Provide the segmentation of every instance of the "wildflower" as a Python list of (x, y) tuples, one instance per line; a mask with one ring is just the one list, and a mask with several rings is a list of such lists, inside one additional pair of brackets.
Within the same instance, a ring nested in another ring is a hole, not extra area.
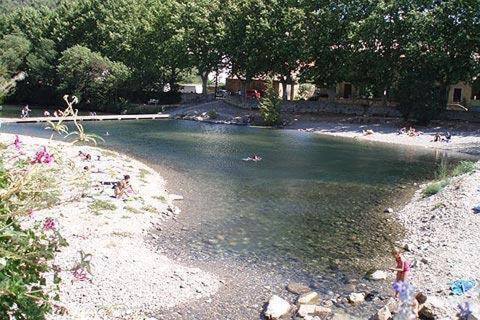
[(49, 217), (45, 219), (43, 223), (43, 230), (47, 231), (50, 230), (55, 230), (56, 224), (53, 218)]
[(78, 268), (73, 271), (73, 276), (76, 280), (81, 281), (83, 281), (88, 280), (87, 273), (84, 269)]
[(37, 163), (41, 164), (42, 163), (46, 164), (50, 164), (54, 161), (54, 157), (47, 151), (46, 147), (42, 147), (44, 148), (38, 151), (37, 152), (33, 160), (32, 159), (32, 164)]
[(21, 148), (21, 143), (20, 139), (18, 135), (15, 135), (15, 140), (13, 144), (17, 150), (20, 150)]

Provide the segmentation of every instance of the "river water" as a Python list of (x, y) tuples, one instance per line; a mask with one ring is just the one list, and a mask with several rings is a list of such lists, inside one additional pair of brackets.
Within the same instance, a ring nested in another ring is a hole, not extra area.
[[(246, 261), (259, 261), (274, 268), (299, 271), (307, 275), (319, 274), (332, 269), (348, 270), (356, 268), (362, 270), (376, 267), (385, 260), (393, 242), (401, 238), (401, 229), (391, 216), (383, 213), (383, 208), (399, 205), (412, 189), (413, 183), (432, 178), (437, 165), (446, 156), (430, 151), (362, 143), (288, 130), (278, 130), (177, 121), (133, 121), (111, 122), (86, 122), (86, 130), (103, 136), (107, 141), (100, 145), (127, 153), (158, 168), (168, 179), (167, 188), (184, 195), (186, 200), (180, 205), (183, 211), (178, 223), (184, 227), (181, 242), (174, 232), (163, 245), (199, 258), (228, 258)], [(44, 129), (44, 124), (4, 124), (0, 131), (47, 137), (51, 133)], [(264, 158), (258, 163), (241, 161), (253, 152)]]

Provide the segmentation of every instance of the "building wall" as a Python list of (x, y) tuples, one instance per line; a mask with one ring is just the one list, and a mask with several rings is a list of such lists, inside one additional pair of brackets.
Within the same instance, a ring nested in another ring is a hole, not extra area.
[[(449, 88), (448, 99), (448, 104), (461, 104), (463, 105), (465, 103), (467, 107), (471, 105), (470, 104), (472, 96), (472, 86), (464, 82), (459, 82), (458, 84), (450, 86)], [(460, 101), (454, 101), (454, 95), (455, 89), (461, 90), (461, 94)]]

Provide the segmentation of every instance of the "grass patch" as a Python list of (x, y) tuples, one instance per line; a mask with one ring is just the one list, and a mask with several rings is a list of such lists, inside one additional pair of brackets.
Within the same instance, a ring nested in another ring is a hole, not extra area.
[(475, 169), (475, 163), (471, 161), (462, 161), (454, 167), (452, 171), (451, 175), (455, 177), (455, 176), (459, 176), (465, 174), (473, 172)]
[(141, 168), (139, 171), (139, 175), (140, 179), (144, 180), (150, 173), (148, 170)]
[(166, 198), (163, 196), (154, 196), (151, 198), (158, 200), (162, 202), (166, 202)]
[(424, 197), (428, 197), (434, 195), (438, 193), (442, 190), (448, 185), (449, 181), (447, 180), (440, 180), (442, 181), (434, 182), (432, 183), (427, 186), (423, 192)]
[(7, 148), (7, 145), (3, 143), (0, 142), (0, 150), (3, 150)]
[(130, 206), (127, 206), (123, 208), (128, 212), (135, 214), (141, 214), (142, 212), (142, 211), (134, 207)]
[(117, 209), (116, 205), (108, 201), (102, 200), (95, 200), (89, 205), (89, 209), (97, 213), (101, 211), (109, 210), (112, 211)]
[(117, 154), (111, 151), (107, 150), (105, 150), (101, 149), (100, 152), (102, 156), (109, 157), (115, 157)]
[(154, 207), (150, 205), (146, 205), (142, 207), (141, 210), (152, 213), (157, 213), (157, 209)]

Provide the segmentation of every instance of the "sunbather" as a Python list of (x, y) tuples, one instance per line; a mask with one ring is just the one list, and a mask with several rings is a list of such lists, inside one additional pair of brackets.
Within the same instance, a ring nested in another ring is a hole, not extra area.
[(130, 184), (130, 177), (129, 175), (125, 175), (123, 179), (116, 183), (116, 184), (114, 187), (114, 193), (116, 198), (120, 198), (126, 194), (128, 190), (131, 190), (133, 193), (133, 189)]

